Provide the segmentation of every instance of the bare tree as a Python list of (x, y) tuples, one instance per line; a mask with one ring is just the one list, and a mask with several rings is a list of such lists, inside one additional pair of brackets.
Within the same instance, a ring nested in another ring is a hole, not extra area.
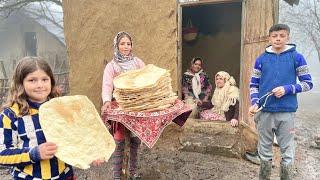
[[(56, 15), (54, 15), (58, 13), (62, 14), (62, 11), (60, 11), (54, 10), (47, 4), (49, 3), (41, 2), (37, 5), (39, 6), (29, 6), (28, 8), (24, 8), (24, 13), (26, 13), (30, 15), (32, 17), (36, 19), (42, 19), (46, 20), (50, 22), (60, 29), (63, 30), (62, 22), (62, 18), (58, 19)], [(62, 10), (62, 8), (60, 9)]]
[(43, 2), (50, 2), (55, 4), (59, 6), (62, 6), (62, 0), (0, 0), (0, 11), (5, 12), (6, 12), (7, 15), (9, 15), (13, 12), (29, 5), (36, 2), (40, 3)]
[(295, 7), (290, 7), (283, 5), (280, 7), (282, 11), (286, 14), (282, 20), (282, 22), (284, 22), (292, 25), (298, 28), (299, 31), (303, 33), (303, 36), (300, 37), (300, 40), (306, 43), (307, 41), (305, 40), (309, 40), (314, 46), (317, 52), (318, 58), (320, 62), (320, 0), (303, 0), (305, 1), (300, 1), (299, 6)]
[[(62, 4), (62, 0), (0, 0), (0, 14), (5, 17), (9, 16), (13, 13), (18, 11), (27, 15), (37, 20), (39, 20), (39, 19), (48, 21), (56, 26), (58, 29), (63, 30), (62, 22), (62, 18), (58, 19), (57, 18), (56, 14), (58, 13), (62, 14)], [(60, 7), (61, 10), (56, 10), (51, 6), (54, 5), (57, 7)]]

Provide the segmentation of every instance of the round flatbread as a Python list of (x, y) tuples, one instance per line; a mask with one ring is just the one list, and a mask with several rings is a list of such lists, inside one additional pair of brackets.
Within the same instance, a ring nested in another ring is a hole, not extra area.
[(115, 78), (113, 82), (116, 89), (124, 89), (128, 90), (133, 89), (144, 89), (149, 87), (153, 87), (162, 77), (169, 74), (167, 70), (162, 68), (160, 68), (152, 64), (148, 64), (148, 65), (141, 69), (129, 71), (121, 74)]
[(108, 132), (92, 102), (85, 96), (75, 95), (77, 96), (68, 96), (55, 98), (41, 105), (39, 111), (39, 115), (40, 123), (47, 141), (50, 142), (56, 143), (58, 148), (55, 156), (66, 163), (79, 168), (84, 169), (89, 168), (92, 161), (101, 158), (108, 160), (111, 156), (115, 148), (115, 144), (113, 138)]

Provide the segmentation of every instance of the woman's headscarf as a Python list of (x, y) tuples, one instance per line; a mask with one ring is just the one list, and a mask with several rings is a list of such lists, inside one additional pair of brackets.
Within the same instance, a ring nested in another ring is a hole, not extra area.
[(226, 72), (224, 71), (219, 71), (215, 76), (215, 80), (217, 76), (221, 76), (224, 79), (225, 83), (223, 87), (221, 88), (216, 87), (211, 101), (214, 106), (212, 110), (217, 113), (224, 115), (224, 112), (227, 112), (229, 109), (229, 107), (235, 105), (237, 100), (239, 100), (239, 89), (236, 85), (235, 79)]
[(202, 70), (201, 68), (199, 72), (193, 72), (192, 67), (195, 62), (200, 60), (201, 62), (201, 67), (203, 63), (203, 60), (201, 58), (197, 57), (192, 59), (191, 64), (189, 71), (184, 74), (186, 74), (192, 76), (193, 76), (192, 81), (192, 87), (193, 93), (196, 99), (199, 99), (199, 96), (201, 92), (201, 88), (200, 73), (203, 72), (203, 68)]
[(114, 39), (113, 44), (114, 42), (114, 56), (113, 60), (119, 65), (123, 72), (130, 70), (135, 69), (135, 63), (133, 60), (134, 58), (132, 52), (128, 53), (130, 54), (126, 56), (120, 53), (119, 49), (119, 45), (120, 41), (123, 37), (128, 37), (131, 42), (131, 47), (133, 47), (133, 42), (131, 36), (126, 32), (122, 31), (118, 33), (117, 34)]

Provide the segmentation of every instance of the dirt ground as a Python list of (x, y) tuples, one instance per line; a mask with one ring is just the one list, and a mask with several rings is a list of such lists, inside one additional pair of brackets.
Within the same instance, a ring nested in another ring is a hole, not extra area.
[[(241, 159), (229, 158), (192, 152), (184, 152), (179, 149), (180, 145), (174, 141), (169, 141), (179, 137), (171, 136), (177, 127), (168, 127), (161, 138), (157, 143), (154, 148), (150, 149), (143, 145), (139, 152), (139, 171), (142, 175), (143, 179), (147, 180), (162, 179), (175, 179), (179, 180), (192, 179), (211, 179), (228, 180), (239, 179), (243, 180), (252, 179), (258, 179), (258, 174), (259, 166), (252, 164), (245, 160)], [(296, 140), (297, 144), (296, 153), (296, 179), (313, 180), (320, 179), (320, 161), (320, 149), (314, 148), (315, 144), (314, 140), (315, 136), (319, 135), (320, 126), (318, 124), (320, 113), (305, 109), (301, 109), (296, 114)], [(88, 170), (80, 170), (76, 169), (76, 174), (79, 180), (100, 180), (111, 179), (111, 163), (109, 162), (100, 167), (91, 168)], [(279, 169), (279, 149), (275, 147), (275, 153), (277, 156), (274, 169), (273, 170), (272, 179), (279, 179), (278, 175)], [(0, 168), (0, 180), (6, 180), (11, 178), (6, 169)]]

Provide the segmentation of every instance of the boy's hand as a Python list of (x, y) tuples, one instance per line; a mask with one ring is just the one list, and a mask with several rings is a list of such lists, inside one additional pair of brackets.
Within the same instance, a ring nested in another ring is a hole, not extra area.
[(277, 98), (281, 98), (285, 93), (285, 90), (283, 86), (281, 86), (274, 88), (272, 91), (273, 95), (277, 97)]
[(95, 160), (91, 163), (93, 166), (99, 166), (105, 162), (104, 158), (100, 158)]
[(55, 143), (49, 142), (45, 142), (47, 143), (44, 143), (40, 145), (39, 144), (39, 148), (40, 158), (43, 160), (49, 159), (53, 158), (55, 153), (56, 153), (57, 149), (57, 147)]
[(259, 105), (256, 104), (252, 105), (249, 109), (249, 114), (250, 116), (254, 116), (254, 115), (257, 111), (259, 107), (257, 106)]

